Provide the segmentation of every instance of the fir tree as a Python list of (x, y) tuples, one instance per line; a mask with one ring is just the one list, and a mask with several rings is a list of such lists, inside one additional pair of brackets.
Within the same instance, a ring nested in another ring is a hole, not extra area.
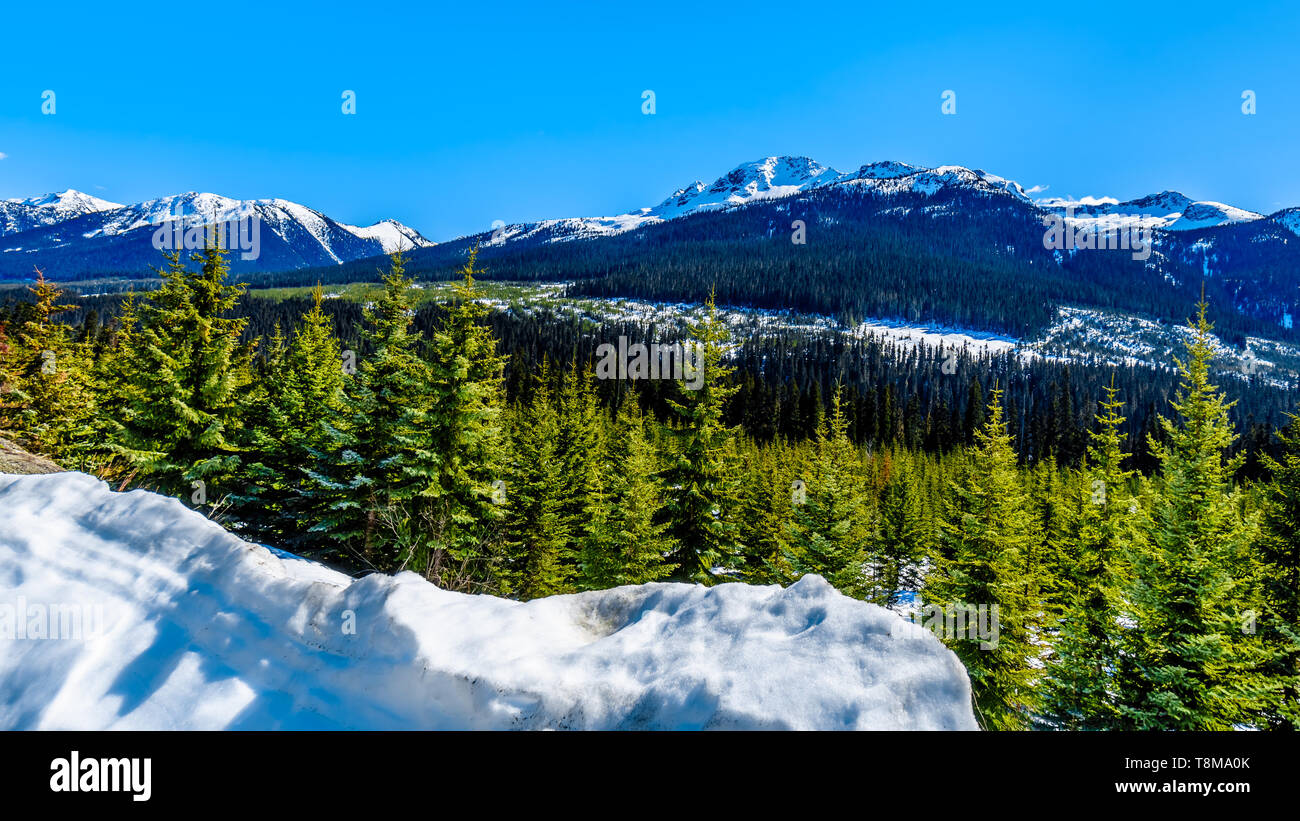
[(1286, 428), (1277, 434), (1283, 449), (1279, 459), (1265, 457), (1265, 463), (1272, 476), (1272, 482), (1265, 487), (1258, 560), (1262, 611), (1259, 621), (1260, 634), (1267, 654), (1261, 675), (1269, 681), (1274, 693), (1263, 718), (1270, 729), (1300, 729), (1300, 415), (1292, 414)]
[(234, 437), (240, 426), (240, 396), (251, 378), (248, 366), (252, 347), (240, 342), (247, 319), (230, 317), (244, 288), (227, 283), (226, 251), (210, 239), (207, 248), (192, 257), (199, 270), (189, 271), (177, 253), (169, 256), (161, 287), (132, 308), (133, 327), (122, 326), (117, 348), (108, 358), (105, 374), (116, 382), (112, 404), (116, 412), (111, 431), (111, 449), (123, 457), (152, 484), (170, 493), (184, 493), (197, 503), (215, 500), (239, 463)]
[(847, 436), (847, 421), (843, 413), (842, 391), (837, 390), (832, 399), (832, 410), (817, 438), (811, 478), (805, 500), (795, 506), (789, 528), (789, 562), (798, 575), (813, 573), (821, 575), (846, 595), (861, 597), (866, 595), (868, 583), (865, 567), (868, 561), (867, 546), (869, 535), (865, 494), (856, 465), (857, 459), (856, 448)]
[(673, 547), (666, 535), (667, 526), (657, 520), (663, 504), (662, 489), (657, 479), (658, 457), (646, 434), (645, 421), (633, 395), (628, 395), (619, 408), (608, 455), (603, 464), (603, 506), (595, 512), (591, 536), (583, 543), (581, 567), (583, 588), (599, 589), (628, 584), (640, 584), (664, 578), (671, 569), (665, 559)]
[(1251, 668), (1259, 662), (1255, 638), (1244, 633), (1244, 581), (1236, 571), (1246, 563), (1251, 523), (1243, 521), (1230, 492), (1230, 480), (1239, 460), (1224, 457), (1236, 438), (1227, 414), (1231, 405), (1208, 379), (1213, 346), (1206, 302), (1202, 298), (1188, 344), (1188, 362), (1176, 361), (1183, 380), (1172, 404), (1178, 422), (1159, 418), (1167, 441), (1151, 441), (1151, 448), (1160, 464), (1160, 482), (1145, 544), (1132, 554), (1135, 576), (1128, 593), (1137, 624), (1136, 679), (1121, 696), (1124, 713), (1140, 729), (1223, 730), (1245, 722), (1267, 694)]
[(1045, 716), (1058, 729), (1122, 729), (1128, 725), (1115, 699), (1127, 662), (1122, 653), (1120, 592), (1125, 581), (1124, 557), (1135, 548), (1137, 505), (1128, 488), (1134, 472), (1122, 466), (1129, 455), (1124, 450), (1122, 404), (1112, 378), (1088, 448), (1088, 465), (1081, 475), (1087, 480), (1079, 492), (1081, 499), (1070, 573), (1063, 581), (1066, 605), (1048, 669)]
[(956, 614), (969, 607), (987, 607), (989, 626), (996, 626), (996, 639), (982, 640), (979, 632), (968, 623), (966, 632), (946, 635), (947, 641), (964, 663), (970, 677), (977, 716), (986, 729), (1018, 729), (1028, 727), (1037, 704), (1035, 663), (1039, 654), (1035, 633), (1041, 605), (1034, 588), (1040, 571), (1029, 562), (1039, 538), (1039, 528), (1018, 475), (1015, 452), (1002, 415), (1002, 390), (993, 388), (984, 423), (975, 433), (975, 446), (960, 476), (950, 484), (940, 535), (940, 556), (923, 592), (926, 603)]
[(664, 474), (666, 501), (664, 516), (669, 525), (669, 534), (677, 546), (670, 560), (676, 565), (675, 575), (683, 580), (714, 582), (719, 568), (726, 569), (739, 563), (734, 514), (736, 491), (733, 429), (724, 423), (725, 403), (738, 390), (729, 380), (733, 369), (725, 363), (730, 335), (725, 322), (719, 317), (714, 299), (710, 295), (703, 318), (690, 324), (690, 334), (701, 379), (698, 388), (681, 383), (680, 399), (668, 401), (678, 420), (678, 441)]

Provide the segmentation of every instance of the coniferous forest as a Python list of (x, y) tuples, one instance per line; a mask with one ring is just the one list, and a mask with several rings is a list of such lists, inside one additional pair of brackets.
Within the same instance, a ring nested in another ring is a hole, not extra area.
[[(1189, 303), (1191, 342), (1166, 372), (969, 357), (947, 370), (932, 355), (881, 343), (797, 334), (735, 339), (710, 297), (688, 335), (699, 346), (702, 382), (601, 380), (595, 370), (596, 346), (619, 335), (653, 338), (654, 328), (613, 324), (594, 333), (561, 319), (492, 311), (481, 299), (477, 253), (467, 253), (451, 301), (423, 306), (402, 254), (390, 259), (380, 296), (366, 304), (327, 299), (267, 300), (232, 282), (224, 250), (212, 247), (189, 258), (169, 255), (154, 290), (77, 304), (44, 277), (0, 315), (0, 434), (69, 468), (94, 473), (118, 489), (145, 488), (176, 497), (241, 536), (359, 574), (410, 570), (447, 589), (523, 599), (661, 580), (787, 584), (818, 573), (845, 595), (931, 619), (968, 670), (979, 721), (987, 729), (1282, 729), (1300, 726), (1300, 425), (1290, 393), (1214, 384), (1211, 305)], [(996, 605), (994, 634), (950, 629)]]

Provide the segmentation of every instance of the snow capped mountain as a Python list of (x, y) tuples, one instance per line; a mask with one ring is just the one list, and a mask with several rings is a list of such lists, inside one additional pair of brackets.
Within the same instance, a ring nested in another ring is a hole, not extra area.
[(862, 165), (858, 171), (845, 173), (805, 157), (774, 156), (739, 165), (707, 186), (700, 180), (678, 189), (658, 205), (611, 217), (566, 218), (515, 224), (496, 229), (482, 243), (490, 248), (520, 241), (555, 242), (619, 234), (652, 224), (691, 215), (791, 197), (838, 186), (848, 189), (869, 190), (882, 196), (910, 193), (931, 196), (944, 189), (958, 188), (995, 196), (1010, 196), (1027, 204), (1033, 204), (1018, 183), (981, 171), (955, 165), (930, 169), (893, 161), (883, 161)]
[(363, 239), (372, 239), (380, 242), (386, 254), (418, 247), (430, 247), (436, 244), (428, 240), (411, 228), (391, 219), (386, 219), (365, 227), (361, 227), (342, 224), (344, 229)]
[(1300, 236), (1300, 207), (1283, 210), (1273, 215), (1270, 219), (1276, 222), (1298, 236)]
[[(1174, 232), (1246, 224), (1265, 219), (1261, 214), (1218, 202), (1194, 200), (1173, 190), (1122, 202), (1113, 198), (1033, 199), (1018, 182), (977, 169), (952, 164), (931, 168), (888, 160), (864, 164), (855, 171), (842, 172), (806, 157), (771, 156), (741, 164), (709, 183), (698, 180), (676, 189), (660, 203), (615, 216), (558, 218), (503, 226), (458, 240), (476, 242), (488, 248), (517, 247), (613, 236), (672, 220), (792, 198), (834, 196), (839, 193), (876, 198), (884, 207), (877, 214), (903, 216), (914, 209), (933, 218), (959, 216), (986, 201), (994, 208), (1010, 207), (1009, 216), (1024, 222), (1055, 212), (1079, 227), (1103, 231), (1138, 228)], [(41, 197), (0, 201), (0, 276), (30, 276), (34, 264), (48, 267), (60, 276), (144, 269), (158, 261), (150, 241), (157, 226), (178, 219), (204, 224), (256, 217), (263, 230), (264, 258), (234, 265), (238, 271), (277, 271), (336, 265), (405, 249), (416, 250), (436, 245), (413, 229), (391, 219), (360, 227), (339, 222), (315, 210), (284, 199), (237, 200), (209, 193), (193, 192), (122, 206), (71, 190)], [(1299, 220), (1293, 212), (1275, 220), (1292, 235)]]
[(740, 165), (708, 186), (699, 181), (675, 192), (656, 207), (645, 211), (664, 220), (698, 211), (738, 205), (762, 199), (780, 198), (799, 193), (842, 176), (839, 172), (805, 157), (768, 157), (761, 160)]
[(1262, 219), (1264, 215), (1212, 201), (1195, 201), (1178, 192), (1166, 191), (1121, 203), (1113, 199), (1086, 199), (1077, 201), (1060, 198), (1041, 199), (1036, 204), (1045, 210), (1066, 216), (1068, 221), (1102, 230), (1124, 228), (1147, 228), (1171, 231), (1190, 230)]
[(50, 225), (86, 214), (112, 210), (122, 206), (71, 189), (60, 192), (24, 199), (9, 199), (0, 201), (0, 236)]
[(232, 254), (231, 263), (236, 270), (285, 270), (331, 265), (435, 244), (409, 227), (390, 219), (363, 227), (342, 224), (315, 210), (284, 199), (239, 200), (210, 193), (190, 192), (128, 205), (110, 203), (73, 191), (0, 204), (0, 274), (29, 276), (33, 266), (49, 267), (53, 276), (73, 276), (84, 273), (148, 267), (159, 260), (154, 238), (161, 226), (178, 225), (186, 228), (245, 220), (250, 235), (255, 224), (258, 248), (254, 258)]

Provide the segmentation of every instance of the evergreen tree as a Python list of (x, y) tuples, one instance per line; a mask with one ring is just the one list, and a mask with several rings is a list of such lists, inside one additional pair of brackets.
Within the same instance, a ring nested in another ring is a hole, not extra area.
[(323, 535), (310, 531), (311, 517), (306, 495), (307, 477), (304, 469), (311, 465), (312, 454), (329, 446), (325, 424), (342, 410), (345, 373), (341, 349), (330, 322), (322, 309), (323, 292), (318, 285), (313, 291), (313, 307), (301, 317), (291, 339), (286, 342), (277, 328), (264, 353), (264, 360), (255, 389), (250, 391), (244, 412), (246, 431), (240, 489), (233, 495), (235, 514), (241, 517), (253, 538), (306, 551), (318, 548)]
[(989, 627), (996, 625), (996, 639), (981, 640), (979, 630), (970, 626), (945, 637), (966, 667), (970, 677), (977, 716), (986, 729), (1018, 729), (1028, 727), (1037, 702), (1035, 665), (1039, 655), (1036, 632), (1041, 604), (1035, 589), (1040, 570), (1030, 562), (1040, 536), (1038, 525), (1018, 475), (1015, 452), (1002, 415), (1002, 390), (994, 387), (983, 425), (976, 431), (975, 446), (960, 476), (950, 483), (940, 535), (940, 558), (923, 591), (926, 603), (956, 613), (968, 607), (987, 607)]
[(234, 437), (240, 428), (240, 397), (250, 380), (251, 347), (240, 341), (247, 320), (230, 316), (244, 288), (227, 282), (226, 252), (210, 236), (207, 248), (192, 257), (199, 270), (191, 272), (176, 253), (169, 255), (161, 287), (151, 292), (130, 312), (131, 327), (124, 323), (116, 349), (110, 355), (103, 375), (114, 382), (112, 404), (116, 414), (110, 430), (110, 449), (124, 458), (148, 483), (168, 492), (188, 494), (195, 503), (213, 503), (239, 463)]
[(911, 455), (903, 450), (886, 455), (887, 472), (879, 503), (879, 525), (875, 535), (876, 545), (872, 550), (874, 570), (872, 586), (867, 598), (874, 603), (891, 608), (900, 604), (906, 592), (920, 590), (924, 565), (929, 553), (929, 540), (921, 498), (922, 492)]
[(794, 447), (778, 440), (767, 447), (760, 447), (751, 442), (745, 453), (744, 480), (741, 485), (738, 507), (738, 539), (745, 547), (743, 573), (750, 583), (785, 585), (797, 580), (796, 570), (789, 563), (790, 549), (788, 541), (796, 493), (807, 495), (804, 480), (794, 478), (802, 474), (801, 459)]
[(870, 534), (865, 494), (857, 466), (856, 448), (847, 436), (847, 421), (843, 413), (842, 390), (837, 390), (833, 397), (831, 412), (817, 438), (810, 482), (803, 502), (795, 505), (789, 528), (789, 562), (798, 575), (813, 573), (821, 575), (847, 596), (862, 597), (867, 594), (869, 582), (865, 567), (869, 559), (867, 547)]
[(1092, 431), (1088, 454), (1089, 464), (1082, 474), (1087, 481), (1078, 494), (1082, 497), (1072, 553), (1072, 569), (1064, 580), (1066, 608), (1059, 621), (1059, 630), (1048, 672), (1045, 716), (1054, 727), (1065, 729), (1121, 729), (1128, 726), (1115, 700), (1127, 662), (1122, 653), (1119, 597), (1126, 578), (1124, 559), (1135, 547), (1137, 507), (1128, 487), (1134, 472), (1122, 466), (1128, 455), (1123, 449), (1121, 403), (1113, 378), (1097, 418), (1098, 430)]
[(328, 534), (335, 549), (378, 570), (412, 569), (432, 577), (432, 539), (423, 503), (437, 481), (439, 454), (435, 451), (430, 418), (433, 392), (431, 366), (419, 355), (420, 338), (412, 332), (414, 289), (406, 274), (403, 255), (393, 254), (382, 294), (366, 308), (362, 339), (368, 348), (345, 387), (343, 407), (323, 426), (320, 446), (309, 449), (314, 464), (302, 493), (315, 521), (313, 531)]
[(490, 584), (497, 578), (500, 559), (497, 548), (502, 517), (498, 489), (503, 480), (503, 448), (505, 444), (503, 373), (505, 359), (497, 352), (497, 341), (486, 321), (489, 311), (475, 283), (478, 247), (472, 248), (460, 272), (462, 278), (453, 286), (453, 301), (442, 324), (434, 332), (430, 351), (431, 413), (426, 423), (436, 471), (428, 487), (429, 509), (425, 519), (432, 526), (426, 563), (432, 566), (446, 565), (465, 568), (476, 584)]
[(730, 568), (739, 562), (734, 513), (735, 498), (734, 431), (723, 422), (726, 402), (738, 389), (728, 381), (733, 369), (723, 361), (728, 352), (729, 330), (718, 314), (714, 299), (710, 296), (701, 320), (690, 323), (690, 336), (695, 349), (696, 366), (701, 369), (698, 389), (680, 382), (679, 400), (668, 400), (678, 419), (678, 441), (664, 474), (666, 501), (664, 516), (669, 525), (669, 536), (678, 545), (671, 558), (680, 579), (714, 582), (719, 568)]
[(506, 486), (507, 504), (504, 527), (506, 560), (502, 573), (502, 585), (506, 592), (525, 600), (569, 591), (574, 561), (569, 520), (563, 515), (566, 487), (565, 478), (557, 472), (560, 421), (548, 366), (543, 363), (530, 403), (517, 408), (511, 436), (509, 476)]
[(1300, 729), (1300, 416), (1292, 414), (1286, 428), (1277, 434), (1283, 449), (1278, 459), (1265, 456), (1265, 463), (1273, 478), (1264, 491), (1262, 526), (1258, 549), (1261, 608), (1259, 631), (1268, 655), (1260, 674), (1268, 680), (1274, 690), (1274, 696), (1264, 716), (1267, 727)]
[(1258, 662), (1257, 641), (1241, 629), (1247, 618), (1243, 604), (1244, 580), (1236, 571), (1246, 563), (1251, 534), (1250, 522), (1242, 520), (1229, 487), (1238, 460), (1224, 457), (1236, 438), (1227, 414), (1231, 405), (1208, 379), (1213, 346), (1206, 302), (1202, 298), (1188, 344), (1188, 362), (1176, 361), (1183, 381), (1172, 404), (1179, 420), (1159, 419), (1167, 440), (1150, 442), (1160, 466), (1160, 482), (1145, 544), (1133, 554), (1135, 576), (1128, 595), (1137, 621), (1136, 680), (1121, 696), (1124, 712), (1138, 729), (1223, 730), (1245, 722), (1267, 694), (1252, 669)]
[(94, 450), (93, 423), (97, 410), (91, 375), (92, 364), (90, 344), (76, 340), (73, 328), (56, 321), (55, 317), (73, 306), (58, 303), (63, 293), (47, 280), (38, 268), (36, 284), (30, 288), (33, 300), (24, 320), (16, 329), (12, 344), (7, 345), (6, 372), (2, 379), (9, 388), (0, 402), (0, 426), (29, 449), (48, 455), (70, 468), (87, 467), (87, 459)]
[(553, 467), (558, 470), (563, 483), (561, 494), (561, 514), (572, 537), (575, 555), (588, 555), (599, 540), (598, 523), (605, 514), (610, 503), (606, 497), (608, 476), (603, 466), (607, 444), (604, 435), (604, 418), (594, 387), (594, 372), (581, 368), (576, 362), (563, 374), (558, 399), (557, 463)]
[(662, 489), (657, 479), (658, 457), (645, 431), (645, 420), (633, 396), (628, 395), (619, 409), (608, 455), (603, 464), (603, 504), (594, 514), (590, 537), (582, 544), (582, 585), (586, 589), (601, 589), (628, 584), (640, 584), (664, 578), (671, 569), (665, 558), (673, 548), (666, 535), (667, 526), (657, 520), (663, 504)]

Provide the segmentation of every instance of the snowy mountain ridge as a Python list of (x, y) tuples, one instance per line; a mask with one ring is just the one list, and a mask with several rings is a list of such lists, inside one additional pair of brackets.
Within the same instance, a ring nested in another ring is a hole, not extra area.
[(65, 260), (68, 255), (139, 258), (157, 262), (152, 238), (160, 226), (179, 221), (187, 227), (255, 218), (274, 241), (269, 267), (274, 270), (333, 264), (435, 245), (415, 230), (389, 218), (364, 227), (337, 222), (321, 212), (284, 199), (239, 200), (211, 193), (195, 192), (167, 196), (128, 205), (113, 204), (71, 189), (60, 193), (0, 202), (0, 261), (5, 268), (30, 273), (31, 264), (63, 268), (59, 262), (47, 262), (52, 253)]
[(1085, 198), (1077, 201), (1058, 197), (1034, 199), (1018, 182), (980, 170), (952, 164), (930, 168), (894, 161), (871, 162), (852, 172), (842, 172), (807, 157), (771, 156), (739, 165), (710, 184), (698, 180), (678, 189), (657, 205), (611, 217), (572, 217), (513, 224), (494, 231), (485, 244), (491, 246), (529, 238), (550, 242), (617, 234), (688, 215), (805, 194), (816, 189), (838, 188), (868, 190), (886, 197), (909, 193), (931, 196), (946, 188), (959, 188), (992, 196), (1007, 196), (1046, 213), (1062, 214), (1077, 225), (1111, 229), (1125, 226), (1180, 231), (1264, 219), (1264, 215), (1218, 202), (1194, 200), (1178, 192), (1167, 191), (1123, 202), (1110, 198)]

